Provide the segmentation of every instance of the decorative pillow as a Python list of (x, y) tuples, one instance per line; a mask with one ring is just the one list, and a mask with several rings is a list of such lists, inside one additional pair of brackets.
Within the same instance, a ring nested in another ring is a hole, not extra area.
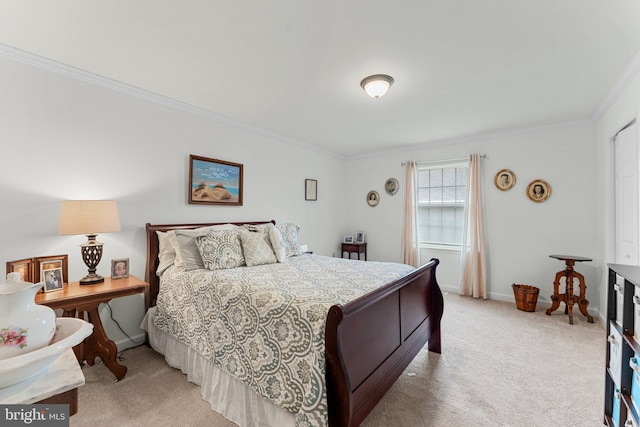
[(255, 231), (250, 231), (240, 229), (239, 233), (246, 264), (248, 266), (254, 266), (258, 265), (276, 263), (277, 260), (270, 243), (268, 233), (264, 233)]
[(202, 259), (204, 267), (210, 270), (235, 268), (246, 265), (241, 244), (237, 230), (211, 230), (205, 234), (196, 237), (195, 241)]
[(206, 234), (209, 230), (234, 230), (238, 228), (232, 224), (223, 224), (193, 229), (180, 230), (182, 229), (169, 231), (169, 237), (176, 253), (175, 265), (184, 267), (186, 270), (201, 269), (205, 267), (195, 241), (195, 237)]
[(302, 253), (300, 250), (298, 240), (298, 232), (300, 227), (295, 224), (291, 223), (284, 223), (276, 226), (280, 232), (284, 241), (286, 250), (286, 257), (301, 255)]
[(176, 257), (176, 253), (174, 248), (171, 243), (168, 233), (166, 232), (156, 231), (157, 235), (159, 244), (159, 255), (158, 253), (159, 264), (156, 273), (159, 277), (169, 267), (174, 264)]
[(244, 224), (242, 227), (250, 231), (256, 231), (266, 233), (273, 227), (273, 223), (266, 223), (262, 224)]
[(281, 233), (277, 227), (271, 227), (268, 232), (271, 245), (276, 257), (277, 261), (281, 263), (286, 261), (286, 246), (283, 238)]

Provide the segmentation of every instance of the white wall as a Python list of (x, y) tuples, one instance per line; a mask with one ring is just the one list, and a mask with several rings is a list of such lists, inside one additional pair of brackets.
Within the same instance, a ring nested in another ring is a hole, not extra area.
[[(514, 301), (511, 285), (516, 282), (540, 287), (539, 301), (546, 307), (553, 290), (552, 285), (556, 271), (564, 269), (564, 262), (549, 258), (549, 254), (567, 254), (593, 258), (593, 262), (577, 264), (576, 269), (586, 277), (590, 313), (596, 314), (599, 304), (598, 280), (602, 264), (603, 252), (596, 239), (596, 211), (600, 205), (594, 192), (597, 183), (594, 171), (596, 165), (595, 134), (593, 125), (584, 124), (561, 129), (551, 129), (418, 150), (347, 161), (347, 181), (350, 195), (347, 202), (348, 215), (343, 233), (361, 230), (366, 233), (370, 259), (399, 261), (401, 256), (402, 214), (404, 199), (405, 172), (400, 162), (407, 160), (430, 161), (460, 158), (474, 152), (488, 154), (482, 162), (487, 248), (487, 261), (490, 298)], [(441, 258), (437, 280), (446, 291), (458, 292), (459, 253), (432, 252), (426, 255)], [(552, 196), (545, 203), (535, 203), (529, 200), (524, 190), (533, 179), (544, 179), (552, 188)], [(493, 184), (494, 175), (503, 168), (511, 169), (516, 174), (517, 184), (509, 191), (500, 191)], [(384, 183), (390, 177), (396, 177), (400, 182), (401, 189), (394, 197), (384, 193)], [(382, 197), (378, 206), (371, 208), (365, 203), (365, 196), (369, 190), (377, 190)]]
[[(144, 223), (207, 222), (274, 219), (279, 222), (295, 222), (301, 226), (300, 241), (318, 254), (332, 255), (341, 237), (339, 227), (346, 215), (343, 204), (344, 161), (223, 125), (22, 63), (0, 58), (0, 124), (4, 160), (0, 169), (0, 200), (1, 262), (37, 256), (69, 254), (69, 278), (76, 281), (87, 273), (78, 248), (87, 239), (83, 236), (58, 236), (59, 201), (67, 199), (114, 199), (118, 201), (122, 231), (98, 236), (106, 247), (97, 273), (108, 276), (111, 258), (129, 257), (131, 274), (144, 278), (145, 246)], [(186, 202), (188, 182), (188, 154), (195, 154), (244, 164), (244, 207), (190, 205)], [(142, 298), (132, 297), (112, 301), (115, 316), (127, 332), (138, 337), (143, 336), (138, 326), (143, 315)], [(304, 201), (304, 178), (318, 179), (318, 202)], [(110, 320), (105, 319), (107, 332), (122, 348), (130, 345)], [(109, 317), (104, 306), (101, 315)]]
[[(622, 127), (638, 117), (638, 110), (640, 106), (640, 76), (636, 76), (617, 99), (612, 104), (607, 111), (597, 123), (596, 128), (597, 154), (598, 158), (597, 181), (598, 185), (597, 190), (599, 197), (602, 201), (601, 208), (598, 212), (598, 239), (599, 245), (606, 249), (604, 262), (615, 262), (615, 241), (613, 169), (613, 143), (612, 139)], [(606, 264), (600, 277), (601, 284), (599, 297), (601, 306), (606, 308), (607, 296), (607, 289)]]

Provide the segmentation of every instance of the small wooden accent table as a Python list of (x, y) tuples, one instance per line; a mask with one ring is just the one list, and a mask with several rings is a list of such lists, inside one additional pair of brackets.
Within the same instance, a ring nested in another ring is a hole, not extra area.
[(343, 257), (344, 253), (347, 252), (347, 258), (350, 258), (350, 255), (353, 253), (357, 254), (359, 261), (360, 259), (360, 254), (364, 254), (364, 261), (366, 261), (367, 253), (367, 243), (342, 243), (342, 248), (341, 257)]
[(149, 308), (149, 284), (134, 276), (113, 280), (106, 277), (103, 283), (88, 285), (81, 285), (77, 282), (72, 282), (64, 286), (62, 291), (36, 294), (35, 303), (46, 305), (54, 309), (62, 309), (65, 317), (83, 317), (86, 312), (88, 321), (94, 325), (93, 333), (82, 343), (73, 348), (79, 362), (86, 360), (89, 365), (93, 367), (96, 357), (100, 357), (103, 362), (116, 377), (117, 382), (125, 376), (127, 368), (117, 362), (117, 347), (114, 342), (107, 337), (99, 315), (99, 304), (106, 303), (115, 298), (137, 294), (144, 293), (145, 303), (145, 308)]
[[(561, 302), (565, 302), (565, 314), (569, 314), (569, 323), (573, 325), (573, 306), (576, 302), (580, 311), (587, 319), (588, 323), (595, 323), (592, 317), (587, 311), (589, 302), (586, 298), (586, 286), (584, 276), (573, 269), (575, 262), (583, 262), (592, 261), (592, 259), (578, 256), (560, 255), (548, 255), (553, 258), (565, 261), (565, 270), (556, 273), (554, 284), (554, 293), (551, 297), (552, 305), (545, 313), (549, 315), (558, 308)], [(573, 281), (575, 278), (579, 280), (580, 296), (574, 295)], [(559, 291), (560, 279), (565, 276), (565, 293), (560, 295)]]

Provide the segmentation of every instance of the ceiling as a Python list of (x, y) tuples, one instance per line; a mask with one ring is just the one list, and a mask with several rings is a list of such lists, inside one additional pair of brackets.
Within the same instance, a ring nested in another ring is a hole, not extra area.
[[(181, 102), (246, 129), (347, 158), (446, 142), (513, 129), (552, 125), (593, 119), (633, 64), (640, 49), (640, 2), (636, 0), (403, 0), (396, 2), (376, 0), (290, 0), (245, 2), (236, 0), (111, 0), (103, 2), (80, 0), (0, 0), (0, 44)], [(377, 100), (367, 97), (358, 84), (365, 76), (379, 73), (390, 74), (396, 81), (386, 96)]]

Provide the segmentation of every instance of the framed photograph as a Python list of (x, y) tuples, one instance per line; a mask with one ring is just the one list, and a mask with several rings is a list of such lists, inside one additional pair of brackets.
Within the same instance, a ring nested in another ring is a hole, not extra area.
[(502, 169), (495, 175), (494, 179), (494, 183), (497, 188), (503, 191), (509, 190), (511, 188), (515, 185), (516, 179), (515, 174), (511, 171), (507, 169)]
[(355, 243), (364, 243), (365, 241), (365, 236), (364, 232), (357, 232), (356, 234), (356, 238)]
[(369, 206), (374, 207), (379, 203), (379, 195), (377, 191), (370, 191), (367, 195), (367, 202)]
[(44, 292), (59, 291), (63, 289), (62, 268), (54, 268), (50, 269), (46, 269), (42, 271), (42, 277), (45, 284), (44, 287)]
[(548, 183), (542, 180), (534, 180), (528, 185), (527, 190), (527, 195), (529, 199), (537, 203), (544, 202), (550, 197), (551, 193), (551, 188)]
[(111, 259), (111, 279), (117, 279), (129, 277), (129, 258), (121, 258), (117, 259)]
[(61, 269), (60, 278), (63, 284), (68, 283), (68, 255), (64, 255), (57, 255), (40, 257), (34, 258), (34, 274), (33, 281), (36, 282), (44, 281), (44, 270)]
[(238, 206), (242, 206), (243, 202), (243, 165), (215, 159), (198, 156), (194, 155), (190, 155), (189, 166), (189, 195), (188, 202), (191, 204), (204, 204)]
[(350, 235), (348, 236), (344, 236), (343, 241), (343, 243), (347, 243), (351, 244), (354, 243), (354, 239), (352, 235), (351, 237)]
[(393, 195), (397, 193), (399, 186), (398, 180), (395, 178), (389, 178), (385, 183), (385, 192), (390, 195)]
[(13, 261), (8, 261), (6, 264), (6, 270), (5, 279), (7, 274), (12, 272), (16, 272), (20, 273), (20, 280), (26, 282), (35, 282), (33, 278), (34, 268), (34, 261), (32, 257), (28, 259), (19, 260)]
[(313, 201), (317, 201), (317, 180), (311, 179), (305, 179), (305, 200)]

